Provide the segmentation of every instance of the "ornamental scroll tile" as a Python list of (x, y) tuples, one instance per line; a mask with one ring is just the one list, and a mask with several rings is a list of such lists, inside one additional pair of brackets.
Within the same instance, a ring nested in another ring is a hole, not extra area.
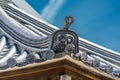
[(55, 52), (63, 52), (78, 53), (79, 52), (78, 45), (78, 36), (74, 31), (70, 30), (69, 31), (69, 27), (73, 22), (74, 21), (72, 16), (67, 16), (65, 19), (66, 24), (65, 25), (64, 29), (58, 30), (54, 33), (53, 34), (51, 45), (51, 49)]

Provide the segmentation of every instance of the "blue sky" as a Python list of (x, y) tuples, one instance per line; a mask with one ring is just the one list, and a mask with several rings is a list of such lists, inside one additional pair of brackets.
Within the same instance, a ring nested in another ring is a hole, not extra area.
[(120, 0), (27, 0), (27, 1), (42, 17), (49, 22), (54, 25), (55, 25), (60, 28), (63, 28), (65, 23), (64, 24), (64, 19), (66, 15), (71, 15), (74, 17), (75, 21), (70, 28), (76, 32), (81, 37), (98, 44), (116, 51), (120, 52)]

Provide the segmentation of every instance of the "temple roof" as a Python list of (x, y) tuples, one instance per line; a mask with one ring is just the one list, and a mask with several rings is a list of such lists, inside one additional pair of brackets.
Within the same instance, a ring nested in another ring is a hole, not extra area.
[[(85, 64), (80, 61), (77, 61), (73, 59), (69, 56), (65, 56), (61, 58), (58, 58), (50, 60), (40, 63), (29, 64), (29, 65), (21, 67), (16, 67), (12, 69), (11, 67), (11, 69), (9, 68), (10, 69), (0, 71), (0, 73), (3, 73), (0, 75), (0, 79), (4, 80), (8, 79), (6, 80), (13, 80), (17, 78), (21, 79), (19, 80), (26, 79), (33, 79), (31, 78), (35, 79), (36, 78), (32, 76), (38, 75), (35, 77), (40, 76), (42, 76), (39, 79), (39, 80), (43, 80), (41, 79), (42, 77), (43, 76), (48, 77), (49, 77), (49, 73), (52, 74), (61, 74), (65, 73), (66, 74), (73, 75), (73, 77), (79, 75), (77, 79), (84, 78), (84, 80), (99, 80), (97, 79), (106, 80), (119, 80), (119, 78), (115, 77), (103, 72), (97, 70), (92, 67), (89, 67), (91, 66)], [(26, 73), (23, 73), (24, 72)]]
[[(78, 44), (79, 48), (79, 52), (75, 54), (71, 54), (70, 57), (64, 55), (66, 55), (65, 53), (55, 54), (49, 47), (51, 43), (51, 35), (58, 30), (59, 30), (57, 27), (52, 25), (47, 22), (46, 22), (39, 18), (37, 18), (34, 16), (26, 12), (19, 7), (12, 3), (10, 3), (8, 2), (5, 7), (3, 6), (1, 6), (0, 11), (0, 75), (4, 74), (2, 73), (5, 73), (5, 76), (12, 75), (14, 74), (14, 71), (25, 70), (26, 70), (29, 68), (39, 66), (39, 68), (43, 65), (51, 64), (52, 66), (52, 63), (59, 63), (59, 61), (65, 60), (80, 67), (84, 68), (89, 71), (90, 69), (90, 74), (94, 75), (94, 79), (96, 75), (91, 73), (93, 72), (100, 76), (107, 77), (105, 78), (117, 79), (119, 79), (115, 77), (120, 77), (120, 53), (113, 51), (86, 40), (80, 37), (77, 39), (79, 39)], [(68, 65), (68, 63), (64, 63), (63, 65), (60, 66)], [(5, 77), (2, 76), (0, 76), (1, 79)], [(73, 69), (75, 67), (71, 65)], [(9, 72), (12, 74), (10, 74), (5, 72)], [(65, 67), (64, 67), (65, 69), (67, 68)], [(13, 73), (13, 74), (11, 73), (12, 71)], [(112, 78), (111, 76), (112, 74)]]

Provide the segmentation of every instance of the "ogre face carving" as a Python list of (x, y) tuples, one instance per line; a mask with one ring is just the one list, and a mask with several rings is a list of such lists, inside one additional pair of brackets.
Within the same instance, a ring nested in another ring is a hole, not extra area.
[(67, 48), (68, 50), (71, 49), (73, 50), (70, 52), (74, 53), (77, 53), (78, 51), (78, 37), (76, 33), (72, 31), (68, 30), (60, 30), (56, 31), (53, 35), (51, 47), (52, 50), (56, 52), (64, 52)]

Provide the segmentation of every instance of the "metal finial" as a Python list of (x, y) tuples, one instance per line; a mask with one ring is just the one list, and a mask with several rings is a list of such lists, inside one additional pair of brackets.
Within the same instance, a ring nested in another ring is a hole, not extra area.
[(73, 23), (74, 19), (72, 16), (66, 16), (65, 21), (66, 23), (64, 29), (68, 30), (69, 26)]

